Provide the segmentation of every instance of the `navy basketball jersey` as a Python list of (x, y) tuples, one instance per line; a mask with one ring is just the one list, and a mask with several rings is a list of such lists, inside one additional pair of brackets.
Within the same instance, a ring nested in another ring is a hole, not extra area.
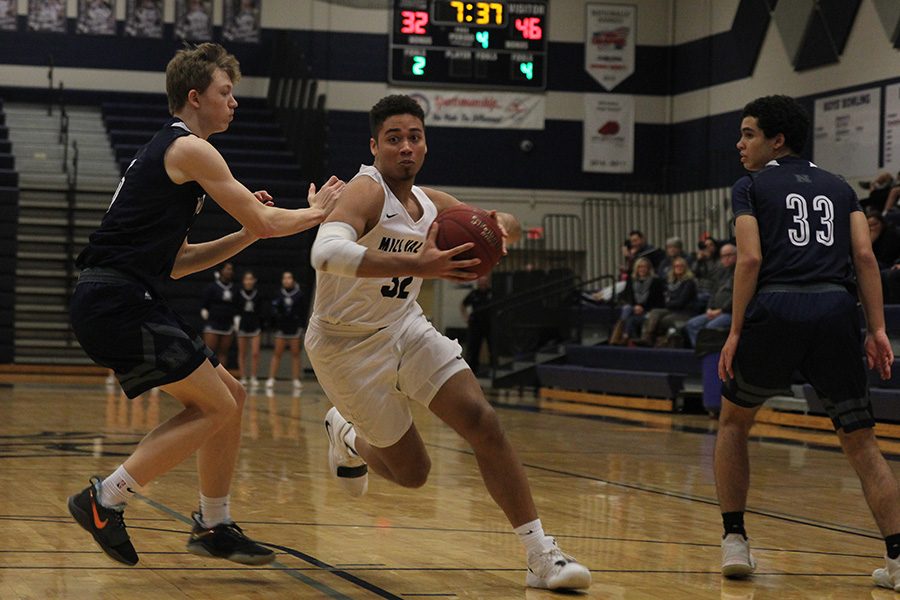
[(843, 179), (817, 167), (807, 160), (792, 156), (772, 160), (759, 172), (741, 178), (732, 188), (732, 201), (734, 217), (750, 213), (757, 219), (760, 236), (762, 261), (758, 278), (758, 287), (768, 284), (801, 283), (836, 283), (852, 287), (850, 213), (862, 210), (855, 193)]
[(90, 237), (87, 247), (81, 252), (76, 263), (79, 268), (98, 267), (113, 268), (135, 277), (155, 290), (170, 276), (176, 256), (204, 202), (205, 192), (197, 182), (189, 182), (179, 185), (171, 181), (164, 167), (164, 154), (175, 139), (193, 134), (179, 118), (170, 120), (147, 144), (140, 148), (119, 184), (100, 226)]

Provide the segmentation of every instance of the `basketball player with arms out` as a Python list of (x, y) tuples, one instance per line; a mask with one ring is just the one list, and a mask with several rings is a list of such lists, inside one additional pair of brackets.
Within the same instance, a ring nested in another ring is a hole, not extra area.
[[(454, 257), (472, 246), (471, 242), (443, 252), (436, 247), (437, 225), (432, 223), (439, 212), (460, 203), (449, 194), (413, 185), (427, 153), (423, 110), (410, 96), (393, 95), (383, 98), (370, 111), (372, 166), (363, 166), (347, 187), (340, 202), (319, 231), (312, 250), (312, 262), (317, 271), (317, 291), (306, 337), (308, 355), (321, 385), (334, 407), (328, 411), (325, 424), (329, 440), (331, 470), (348, 492), (357, 497), (366, 492), (368, 468), (400, 486), (415, 488), (425, 484), (430, 468), (430, 458), (411, 416), (410, 400), (427, 407), (471, 445), (487, 489), (524, 543), (528, 558), (527, 586), (555, 589), (589, 587), (590, 571), (557, 548), (554, 539), (544, 534), (524, 470), (471, 370), (461, 357), (461, 346), (433, 329), (416, 301), (424, 277), (470, 282), (477, 276), (462, 269), (478, 264), (477, 259), (456, 261)], [(510, 240), (520, 237), (520, 224), (511, 214), (492, 213)]]
[[(877, 445), (861, 347), (869, 367), (889, 379), (894, 356), (885, 330), (880, 275), (872, 250), (867, 221), (850, 186), (840, 178), (797, 156), (807, 138), (811, 121), (802, 106), (787, 96), (768, 96), (749, 102), (743, 112), (738, 147), (743, 167), (751, 172), (736, 183), (732, 192), (738, 254), (735, 275), (732, 325), (719, 362), (719, 375), (725, 383), (715, 454), (715, 470), (718, 498), (723, 515), (722, 572), (726, 577), (745, 577), (755, 570), (743, 521), (749, 484), (748, 435), (759, 407), (771, 396), (790, 393), (791, 374), (798, 370), (814, 386), (833, 423), (844, 452), (859, 477), (865, 497), (887, 545), (886, 569), (877, 569), (873, 575), (877, 585), (900, 589), (900, 488)], [(867, 332), (863, 347), (856, 289), (865, 314)]]
[[(130, 399), (157, 385), (182, 403), (185, 409), (147, 434), (130, 457), (105, 479), (92, 478), (89, 487), (68, 499), (71, 514), (111, 558), (131, 566), (139, 561), (126, 529), (122, 512), (134, 492), (196, 453), (201, 500), (187, 548), (191, 553), (254, 565), (273, 561), (273, 552), (247, 538), (230, 517), (229, 492), (241, 438), (241, 415), (246, 393), (194, 331), (168, 305), (158, 291), (167, 278), (178, 278), (219, 264), (261, 238), (292, 235), (318, 225), (329, 213), (345, 185), (334, 177), (316, 195), (311, 184), (308, 209), (287, 210), (274, 207), (267, 192), (251, 193), (233, 177), (221, 155), (207, 141), (208, 136), (227, 130), (237, 105), (232, 89), (240, 77), (238, 61), (218, 45), (209, 43), (177, 52), (166, 68), (166, 85), (171, 118), (137, 154), (122, 179), (101, 224), (76, 262), (82, 271), (70, 304), (70, 318), (77, 338), (88, 355), (98, 363), (112, 369)], [(244, 228), (212, 242), (188, 244), (186, 236), (208, 193)]]

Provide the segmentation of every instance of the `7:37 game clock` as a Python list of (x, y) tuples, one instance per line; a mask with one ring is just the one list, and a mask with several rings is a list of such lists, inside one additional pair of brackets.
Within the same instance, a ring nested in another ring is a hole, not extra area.
[(544, 90), (546, 86), (546, 69), (548, 2), (544, 0), (528, 2), (493, 2), (470, 0), (394, 0), (390, 46), (389, 82), (396, 84), (407, 84), (425, 87), (471, 87)]

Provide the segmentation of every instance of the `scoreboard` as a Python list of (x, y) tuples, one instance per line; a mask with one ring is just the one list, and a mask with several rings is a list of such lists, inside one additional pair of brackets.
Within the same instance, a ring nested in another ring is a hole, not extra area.
[(423, 87), (475, 87), (543, 90), (546, 86), (548, 1), (516, 2), (485, 2), (470, 0), (394, 0), (389, 52), (389, 82), (395, 84), (405, 84)]

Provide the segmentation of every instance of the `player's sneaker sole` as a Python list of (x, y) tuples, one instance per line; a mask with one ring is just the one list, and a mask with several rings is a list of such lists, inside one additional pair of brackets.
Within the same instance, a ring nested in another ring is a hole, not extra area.
[(117, 562), (131, 566), (137, 565), (139, 559), (127, 533), (121, 510), (112, 509), (102, 506), (97, 500), (99, 493), (100, 479), (95, 477), (90, 480), (90, 485), (79, 493), (69, 497), (67, 503), (70, 514), (81, 527), (90, 534), (104, 553)]
[(329, 443), (328, 461), (330, 471), (347, 493), (354, 497), (359, 497), (365, 495), (368, 485), (368, 469), (366, 464), (361, 458), (351, 455), (349, 449), (343, 439), (344, 428), (350, 426), (334, 406), (326, 414), (324, 424)]

